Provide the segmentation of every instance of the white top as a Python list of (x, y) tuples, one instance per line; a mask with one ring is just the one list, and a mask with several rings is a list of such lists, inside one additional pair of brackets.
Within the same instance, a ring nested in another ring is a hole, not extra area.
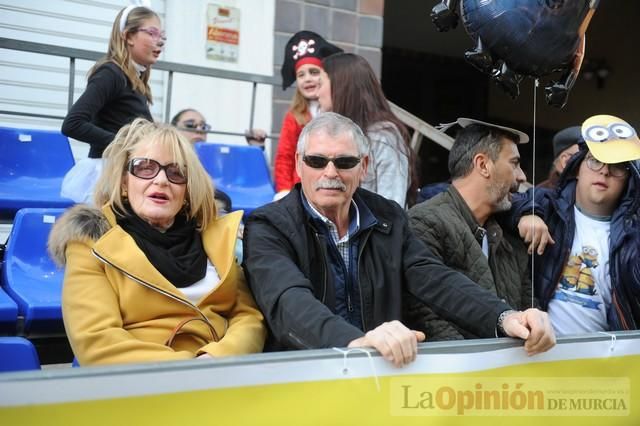
[(196, 303), (207, 294), (215, 290), (221, 283), (220, 278), (214, 265), (207, 259), (207, 264), (206, 273), (203, 279), (187, 287), (178, 288), (188, 299), (194, 303)]
[(406, 151), (408, 149), (398, 129), (392, 122), (379, 122), (369, 127), (366, 135), (370, 141), (370, 158), (367, 175), (361, 183), (361, 187), (376, 193), (388, 199), (395, 201), (404, 209), (406, 201), (406, 195), (409, 185), (409, 160)]
[(555, 295), (549, 304), (548, 311), (551, 321), (557, 335), (576, 334), (608, 330), (607, 311), (611, 303), (611, 289), (609, 253), (610, 221), (599, 220), (586, 215), (574, 207), (574, 212), (576, 227), (574, 239), (569, 258), (561, 275)]

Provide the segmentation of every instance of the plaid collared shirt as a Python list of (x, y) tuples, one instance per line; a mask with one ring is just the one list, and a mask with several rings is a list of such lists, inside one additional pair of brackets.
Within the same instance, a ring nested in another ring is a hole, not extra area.
[(355, 225), (354, 229), (350, 229), (352, 226), (348, 227), (347, 231), (344, 236), (340, 238), (337, 227), (333, 222), (315, 209), (312, 204), (307, 202), (307, 205), (314, 215), (322, 221), (326, 225), (330, 235), (344, 262), (347, 270), (350, 270), (349, 241), (350, 235), (356, 233), (360, 226), (360, 217), (359, 210), (356, 203), (351, 199), (351, 205), (355, 212)]

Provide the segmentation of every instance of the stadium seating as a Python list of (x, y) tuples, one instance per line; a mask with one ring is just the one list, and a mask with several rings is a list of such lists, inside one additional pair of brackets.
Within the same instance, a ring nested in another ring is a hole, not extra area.
[(232, 210), (244, 210), (245, 217), (254, 209), (272, 201), (275, 193), (263, 152), (260, 148), (253, 146), (231, 145), (212, 143), (197, 143), (195, 147), (199, 157), (206, 170), (212, 177), (217, 188), (225, 192), (232, 198)]
[(8, 296), (4, 290), (0, 289), (0, 333), (7, 334), (14, 333), (16, 330), (17, 317), (18, 313), (18, 308), (15, 302)]
[(71, 200), (59, 196), (63, 178), (67, 171), (74, 165), (74, 161), (68, 139), (59, 132), (0, 127), (0, 215), (5, 216), (13, 216), (18, 209), (26, 207), (66, 207), (72, 204)]
[(20, 337), (0, 337), (0, 372), (5, 372), (29, 370), (36, 370), (40, 369), (40, 362), (35, 348), (31, 342), (24, 338)]
[(64, 333), (61, 310), (61, 292), (63, 276), (63, 270), (57, 268), (48, 255), (46, 249), (47, 238), (53, 222), (65, 209), (21, 209), (16, 214), (12, 230), (6, 248), (4, 266), (2, 272), (2, 284), (5, 290), (18, 305), (18, 314), (24, 318), (24, 334)]

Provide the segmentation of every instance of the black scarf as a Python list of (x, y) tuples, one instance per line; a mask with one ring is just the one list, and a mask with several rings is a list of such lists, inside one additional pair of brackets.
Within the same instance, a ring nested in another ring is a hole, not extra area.
[(175, 286), (179, 288), (187, 287), (202, 279), (206, 275), (207, 258), (204, 250), (200, 233), (197, 229), (196, 220), (188, 220), (184, 214), (178, 214), (172, 226), (163, 233), (153, 227), (134, 213), (129, 205), (125, 204), (125, 216), (116, 214), (117, 223), (131, 236), (153, 266), (170, 282)]

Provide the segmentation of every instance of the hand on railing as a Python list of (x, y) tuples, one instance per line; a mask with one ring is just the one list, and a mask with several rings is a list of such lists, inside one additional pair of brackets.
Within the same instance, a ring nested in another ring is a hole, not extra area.
[(267, 131), (260, 129), (245, 130), (245, 137), (249, 145), (263, 147), (267, 136)]

